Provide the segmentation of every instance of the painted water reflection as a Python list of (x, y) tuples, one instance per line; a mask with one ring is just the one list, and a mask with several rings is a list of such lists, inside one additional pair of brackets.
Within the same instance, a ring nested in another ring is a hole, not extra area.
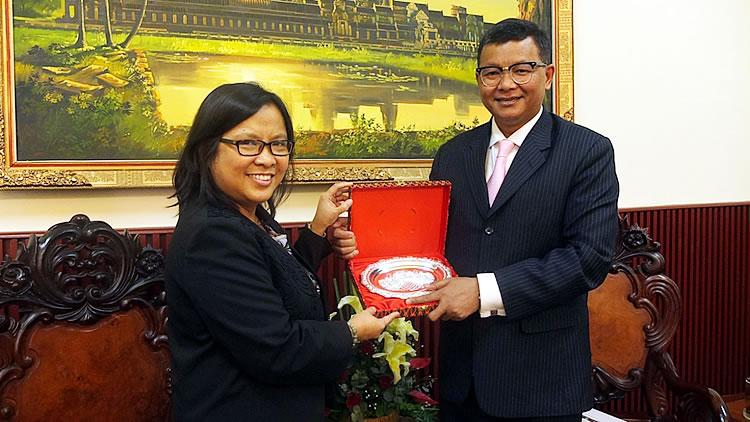
[(476, 85), (381, 67), (324, 63), (312, 63), (299, 60), (213, 55), (178, 59), (155, 56), (149, 59), (162, 104), (160, 110), (170, 126), (189, 125), (202, 100), (215, 87), (224, 83), (244, 81), (258, 81), (281, 96), (289, 107), (296, 129), (300, 130), (330, 132), (337, 129), (347, 129), (352, 127), (351, 115), (364, 115), (387, 130), (397, 129), (423, 130), (440, 129), (454, 122), (470, 124), (476, 119), (484, 123), (489, 117), (478, 96)]

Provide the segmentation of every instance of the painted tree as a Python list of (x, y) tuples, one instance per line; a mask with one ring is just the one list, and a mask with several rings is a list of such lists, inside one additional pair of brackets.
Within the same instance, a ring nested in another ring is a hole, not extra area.
[(78, 33), (78, 37), (76, 42), (73, 47), (76, 48), (87, 48), (88, 46), (86, 41), (85, 26), (85, 13), (84, 0), (78, 0), (76, 4), (76, 15), (79, 21)]
[(139, 13), (137, 17), (134, 21), (133, 26), (130, 32), (127, 37), (119, 46), (122, 48), (128, 48), (133, 38), (136, 34), (140, 28), (145, 17), (148, 0), (143, 0), (141, 6)]
[(104, 8), (104, 18), (103, 16), (106, 41), (107, 47), (116, 47), (112, 37), (111, 21), (110, 4), (109, 0), (104, 0), (103, 4)]

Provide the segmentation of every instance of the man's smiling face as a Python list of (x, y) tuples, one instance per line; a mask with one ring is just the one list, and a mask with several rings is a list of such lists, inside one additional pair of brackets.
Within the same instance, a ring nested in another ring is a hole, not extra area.
[[(498, 126), (506, 137), (510, 135), (534, 117), (541, 107), (546, 91), (550, 89), (554, 72), (554, 66), (550, 64), (545, 67), (535, 67), (532, 79), (527, 83), (521, 85), (517, 84), (512, 80), (508, 71), (504, 71), (499, 84), (495, 87), (487, 87), (483, 85), (477, 73), (477, 80), (481, 98), (483, 103), (493, 116)], [(500, 44), (494, 43), (485, 45), (480, 54), (479, 67), (491, 65), (505, 68), (517, 63), (528, 62), (545, 63), (540, 56), (540, 52), (533, 38), (528, 37), (520, 41), (511, 41)]]

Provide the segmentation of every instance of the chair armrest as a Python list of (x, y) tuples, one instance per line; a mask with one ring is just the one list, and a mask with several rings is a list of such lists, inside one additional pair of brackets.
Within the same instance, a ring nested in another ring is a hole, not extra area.
[(677, 398), (677, 419), (681, 422), (732, 422), (728, 408), (721, 396), (715, 390), (699, 385), (690, 383), (681, 378), (677, 373), (673, 362), (669, 354), (663, 351), (652, 352), (649, 358), (665, 381), (668, 390), (672, 391)]

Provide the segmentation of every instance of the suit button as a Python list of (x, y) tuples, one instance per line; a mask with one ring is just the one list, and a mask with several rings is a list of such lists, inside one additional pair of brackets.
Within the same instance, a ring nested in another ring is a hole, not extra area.
[(485, 234), (488, 235), (488, 236), (493, 234), (494, 233), (494, 229), (491, 227), (486, 227), (484, 230)]

